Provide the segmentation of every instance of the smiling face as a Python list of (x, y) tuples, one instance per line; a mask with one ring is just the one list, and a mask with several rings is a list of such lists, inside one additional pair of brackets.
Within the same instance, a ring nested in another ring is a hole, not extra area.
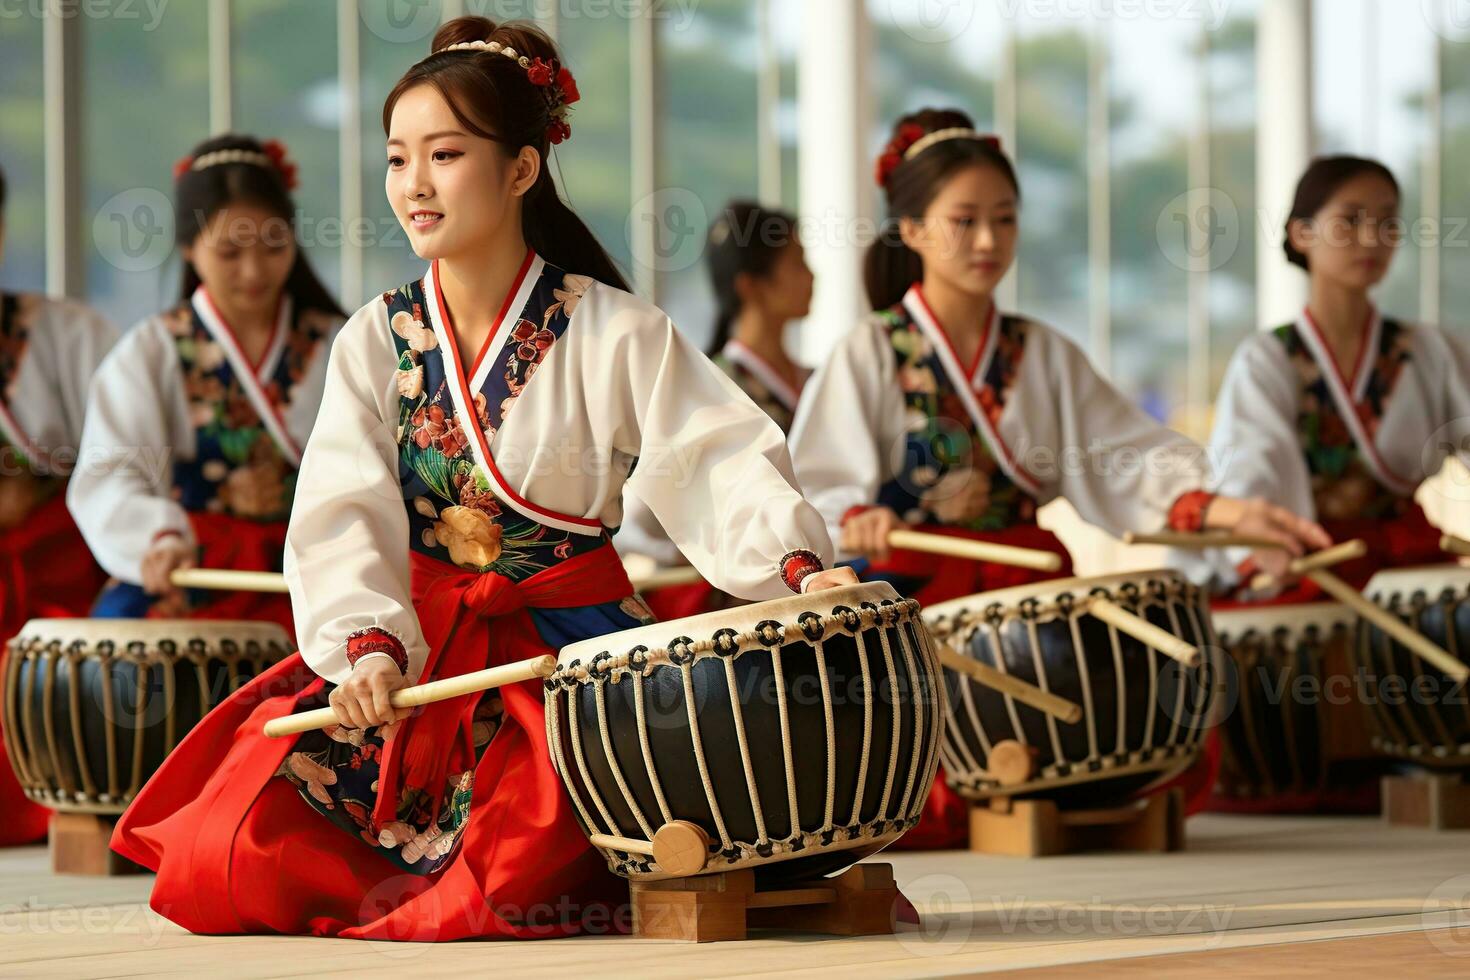
[(1014, 260), (1018, 229), (1019, 203), (1016, 188), (998, 167), (984, 163), (963, 167), (945, 182), (919, 219), (901, 218), (899, 231), (905, 244), (922, 258), (925, 278), (935, 277), (955, 289), (977, 296), (990, 296)]
[(285, 219), (260, 205), (241, 201), (221, 209), (213, 214), (194, 240), (181, 250), (184, 258), (191, 263), (209, 294), (226, 312), (236, 317), (274, 317), (296, 258), (297, 248), (293, 230)]
[(1306, 256), (1311, 276), (1324, 278), (1347, 288), (1365, 291), (1378, 283), (1387, 275), (1394, 252), (1402, 238), (1399, 216), (1399, 196), (1393, 185), (1379, 173), (1364, 172), (1344, 182), (1310, 220), (1295, 220), (1290, 225), (1291, 243)]
[(530, 146), (510, 155), (503, 143), (470, 133), (434, 85), (420, 84), (406, 91), (394, 105), (388, 134), (386, 189), (388, 199), (416, 254), (425, 259), (452, 258), (491, 249), (509, 233), (520, 234), (521, 197), (534, 183), (539, 172), (539, 155)]

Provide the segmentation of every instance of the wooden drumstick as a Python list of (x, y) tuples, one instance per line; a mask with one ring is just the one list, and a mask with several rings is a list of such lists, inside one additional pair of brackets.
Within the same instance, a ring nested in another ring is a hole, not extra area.
[(1440, 540), (1440, 547), (1442, 551), (1460, 556), (1470, 556), (1470, 541), (1450, 534), (1443, 534)]
[[(1367, 552), (1366, 543), (1360, 539), (1354, 539), (1293, 560), (1288, 567), (1288, 574), (1309, 577), (1309, 572), (1325, 569), (1342, 562), (1363, 557)], [(1275, 587), (1278, 583), (1275, 577), (1263, 573), (1252, 578), (1250, 588), (1254, 591), (1265, 591)]]
[(1405, 647), (1411, 652), (1456, 681), (1464, 681), (1470, 677), (1470, 667), (1463, 663), (1407, 625), (1396, 616), (1378, 606), (1333, 573), (1319, 569), (1306, 571), (1307, 578)]
[(1198, 666), (1201, 654), (1198, 648), (1103, 597), (1094, 597), (1087, 600), (1086, 612), (1128, 635), (1178, 661), (1186, 667)]
[(701, 827), (689, 821), (675, 820), (660, 827), (655, 833), (651, 842), (611, 835), (591, 834), (588, 839), (594, 846), (652, 857), (662, 870), (680, 877), (693, 875), (702, 871), (707, 860), (711, 839)]
[(973, 540), (964, 538), (900, 529), (888, 533), (887, 542), (891, 547), (984, 562), (1022, 567), (1042, 571), (1058, 571), (1061, 567), (1061, 557), (1053, 552)]
[(1077, 704), (958, 652), (942, 641), (939, 645), (940, 661), (943, 666), (965, 675), (980, 684), (998, 691), (1069, 724), (1074, 724), (1082, 719), (1082, 708)]
[(214, 590), (226, 590), (269, 593), (287, 593), (289, 590), (284, 577), (280, 572), (244, 571), (224, 569), (190, 568), (173, 570), (169, 580), (175, 587)]
[(1254, 549), (1267, 548), (1281, 548), (1280, 543), (1271, 539), (1246, 535), (1239, 535), (1227, 532), (1205, 532), (1199, 533), (1166, 531), (1155, 533), (1125, 532), (1123, 542), (1130, 545), (1157, 545), (1180, 548), (1195, 549), (1246, 547)]
[[(529, 659), (393, 691), (390, 697), (390, 705), (396, 708), (413, 707), (528, 680), (545, 678), (557, 669), (557, 659), (549, 654)], [(263, 732), (269, 737), (280, 737), (324, 728), (340, 723), (335, 711), (329, 707), (290, 715), (267, 722)]]

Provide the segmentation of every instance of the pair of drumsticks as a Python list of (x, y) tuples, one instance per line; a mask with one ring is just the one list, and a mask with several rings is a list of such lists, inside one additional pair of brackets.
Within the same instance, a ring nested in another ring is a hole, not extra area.
[[(1420, 658), (1457, 682), (1470, 678), (1470, 667), (1407, 625), (1396, 616), (1375, 604), (1330, 570), (1331, 566), (1365, 556), (1368, 550), (1362, 539), (1354, 539), (1293, 560), (1288, 567), (1288, 574), (1308, 579)], [(1279, 548), (1278, 544), (1272, 540), (1226, 533), (1210, 532), (1198, 534), (1167, 532), (1156, 534), (1127, 534), (1124, 539), (1128, 544), (1151, 544), (1194, 549), (1237, 547), (1262, 548)], [(1470, 543), (1445, 534), (1441, 541), (1441, 549), (1451, 553), (1470, 554)], [(1278, 584), (1271, 576), (1258, 576), (1250, 582), (1252, 589), (1262, 590)]]

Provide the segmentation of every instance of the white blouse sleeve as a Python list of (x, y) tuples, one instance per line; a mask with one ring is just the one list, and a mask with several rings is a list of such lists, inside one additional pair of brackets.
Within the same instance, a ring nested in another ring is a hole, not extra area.
[[(688, 560), (710, 583), (727, 592), (753, 601), (790, 595), (780, 576), (782, 560), (793, 551), (808, 550), (829, 566), (833, 554), (821, 516), (803, 499), (797, 487), (784, 437), (778, 426), (678, 331), (670, 319), (660, 310), (620, 290), (593, 283), (576, 307), (569, 331), (590, 330), (600, 333), (599, 355), (580, 363), (582, 394), (598, 443), (638, 458), (628, 483)], [(623, 371), (624, 384), (609, 383), (608, 371)]]
[(1197, 443), (1159, 423), (1098, 374), (1081, 348), (1056, 332), (1034, 323), (1030, 325), (1018, 381), (1002, 417), (1000, 432), (1024, 467), (1041, 485), (1044, 501), (1058, 495), (1069, 501), (1084, 519), (1117, 536), (1128, 531), (1154, 532), (1166, 527), (1171, 508), (1184, 493), (1206, 489), (1208, 472), (1204, 450)]
[(177, 455), (192, 451), (192, 430), (188, 429), (176, 349), (164, 326), (157, 320), (147, 320), (134, 327), (103, 361), (92, 380), (77, 464), (67, 488), (67, 505), (98, 563), (112, 576), (134, 584), (141, 583), (141, 561), (148, 548), (164, 533), (176, 533), (186, 544), (194, 541), (191, 524), (183, 507), (171, 498), (172, 470)]
[(1315, 516), (1310, 477), (1296, 427), (1300, 384), (1280, 344), (1268, 333), (1250, 337), (1240, 346), (1227, 368), (1217, 400), (1210, 452), (1217, 473), (1212, 489), (1223, 495), (1245, 498), (1260, 497), (1310, 519)]
[(398, 478), (396, 431), (398, 397), (394, 382), (397, 358), (381, 300), (374, 300), (351, 318), (333, 343), (327, 367), (319, 420), (305, 448), (287, 534), (284, 565), (302, 657), (315, 672), (334, 683), (342, 683), (352, 671), (345, 652), (349, 635), (370, 628), (382, 629), (400, 639), (409, 660), (409, 681), (417, 680), (428, 653), (411, 600), (408, 517)]
[(652, 559), (660, 566), (679, 566), (688, 564), (650, 509), (634, 491), (625, 485), (622, 522), (614, 539), (615, 546), (622, 556), (641, 555)]
[(798, 481), (808, 499), (822, 515), (833, 541), (840, 542), (842, 515), (855, 506), (875, 504), (880, 487), (898, 471), (894, 453), (902, 454), (905, 429), (905, 405), (897, 380), (895, 358), (882, 326), (867, 320), (841, 340), (832, 355), (805, 386), (789, 437)]

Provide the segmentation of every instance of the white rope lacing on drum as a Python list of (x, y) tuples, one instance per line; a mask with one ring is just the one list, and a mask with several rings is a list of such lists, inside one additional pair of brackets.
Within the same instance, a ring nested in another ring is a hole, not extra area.
[(1074, 607), (1068, 618), (1069, 629), (1072, 637), (1074, 657), (1077, 665), (1083, 702), (1083, 708), (1087, 723), (1086, 728), (1088, 740), (1089, 758), (1097, 758), (1099, 754), (1098, 720), (1093, 701), (1092, 686), (1088, 661), (1080, 632), (1080, 619), (1085, 611), (1084, 607)]
[(1200, 616), (1201, 594), (1192, 588), (1186, 594), (1186, 599), (1183, 605), (1194, 631), (1194, 643), (1201, 650), (1202, 660), (1200, 666), (1191, 672), (1200, 689), (1199, 704), (1191, 720), (1192, 737), (1186, 740), (1192, 745), (1198, 745), (1203, 741), (1212, 721), (1212, 711), (1214, 704), (1214, 687), (1221, 665), (1216, 652), (1220, 645), (1211, 623)]
[(903, 627), (908, 630), (913, 644), (920, 652), (925, 661), (926, 668), (921, 678), (927, 687), (929, 696), (934, 698), (933, 720), (931, 724), (923, 769), (923, 779), (911, 813), (916, 816), (921, 813), (932, 789), (933, 782), (937, 774), (937, 758), (939, 754), (943, 724), (940, 719), (948, 719), (948, 706), (937, 651), (933, 639), (922, 626), (910, 623)]
[(604, 753), (611, 771), (625, 801), (639, 826), (648, 839), (652, 839), (654, 829), (645, 817), (634, 796), (630, 791), (615, 752), (613, 748), (607, 719), (605, 689), (607, 680), (594, 681), (593, 688), (597, 709), (600, 735)]
[(773, 674), (777, 699), (778, 716), (780, 723), (784, 773), (789, 814), (790, 834), (793, 838), (802, 833), (798, 812), (793, 746), (781, 648), (772, 649)]
[(692, 680), (692, 667), (696, 660), (692, 659), (689, 662), (680, 666), (685, 697), (686, 710), (695, 757), (702, 784), (721, 843), (722, 850), (728, 851), (733, 848), (733, 843), (728, 833), (715, 793), (703, 747), (702, 737), (696, 711), (696, 700)]
[[(869, 655), (864, 635), (860, 632), (854, 635), (863, 686), (863, 732), (857, 783), (854, 796), (854, 805), (848, 825), (855, 828), (861, 823), (861, 811), (865, 793), (867, 770), (870, 756), (873, 722), (871, 674), (868, 661)], [(796, 819), (796, 809), (794, 795), (794, 782), (791, 771), (791, 756), (788, 744), (787, 751), (788, 793), (792, 795), (792, 819), (794, 828)], [(783, 732), (787, 729), (783, 712)], [(778, 671), (778, 684), (783, 684)]]
[(751, 810), (757, 833), (757, 846), (769, 845), (763, 810), (755, 778), (754, 768), (746, 734), (733, 657), (723, 659), (733, 723), (751, 803)]
[[(822, 694), (826, 743), (826, 765), (827, 769), (825, 788), (824, 818), (821, 833), (830, 833), (834, 827), (833, 817), (835, 806), (836, 755), (836, 739), (831, 688), (825, 659), (823, 642), (819, 640), (813, 644), (816, 651), (816, 663)], [(880, 635), (883, 635), (883, 627), (879, 625)]]
[[(1014, 698), (1008, 692), (1000, 692), (1016, 741), (1025, 746), (1030, 746), (1030, 741), (1021, 723)], [(995, 667), (1002, 674), (1010, 675), (1003, 645), (1002, 634), (998, 624), (993, 621), (987, 624), (992, 636), (992, 653)]]
[[(602, 799), (593, 781), (586, 763), (581, 734), (580, 713), (574, 697), (568, 703), (569, 737), (579, 772), (594, 805), (603, 818), (609, 834), (617, 836), (623, 836), (619, 826)], [(596, 832), (596, 824), (594, 820), (589, 825)]]
[(1113, 625), (1106, 624), (1110, 645), (1115, 667), (1115, 702), (1117, 706), (1115, 755), (1122, 756), (1127, 752), (1126, 732), (1127, 710), (1125, 679), (1125, 671), (1119, 632)]
[[(1172, 723), (1166, 744), (1171, 746), (1178, 743), (1184, 713), (1186, 690), (1192, 674), (1192, 670), (1169, 657), (1166, 665), (1170, 671), (1176, 671), (1180, 679), (1176, 693), (1175, 706), (1172, 716)], [(1174, 635), (1184, 636), (1178, 617), (1176, 604), (1167, 601), (1163, 607), (1169, 619)], [(1185, 729), (1186, 735), (1184, 741), (1191, 744), (1193, 740), (1188, 736), (1192, 731), (1192, 725), (1190, 729)], [(1140, 601), (1140, 616), (1144, 606)], [(1201, 657), (1205, 656), (1205, 650), (1200, 650)], [(1146, 744), (1151, 744), (1151, 740), (1146, 740)]]
[[(905, 783), (904, 792), (900, 800), (898, 812), (902, 818), (908, 815), (911, 800), (918, 781), (919, 766), (923, 754), (925, 701), (913, 656), (908, 644), (901, 644), (906, 670), (911, 686), (911, 697), (916, 711), (909, 773)], [(885, 624), (882, 628), (885, 637), (889, 627)]]
[[(1027, 630), (1030, 643), (1032, 662), (1037, 685), (1043, 691), (1050, 692), (1046, 669), (1041, 654), (1041, 645), (1035, 619), (1027, 619)], [(1044, 713), (1044, 719), (1052, 745), (1054, 758), (1059, 761), (1068, 761), (1060, 737), (1055, 717), (1049, 713)]]
[[(893, 710), (892, 719), (889, 759), (887, 767), (888, 771), (875, 820), (886, 820), (894, 781), (894, 771), (896, 767), (901, 731), (901, 718), (899, 710)], [(885, 629), (880, 628), (878, 634), (883, 655), (891, 700), (897, 705), (896, 688), (897, 681), (894, 662)]]
[(635, 675), (633, 686), (636, 718), (638, 726), (640, 746), (656, 800), (665, 823), (673, 822), (674, 817), (668, 805), (654, 760), (648, 733), (644, 694), (641, 678)]

